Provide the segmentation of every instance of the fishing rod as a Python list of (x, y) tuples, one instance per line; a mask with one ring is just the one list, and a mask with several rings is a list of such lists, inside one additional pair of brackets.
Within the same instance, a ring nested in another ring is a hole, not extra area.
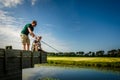
[(44, 41), (40, 41), (43, 43), (53, 49), (58, 52), (60, 52), (60, 51), (49, 45), (45, 42)]

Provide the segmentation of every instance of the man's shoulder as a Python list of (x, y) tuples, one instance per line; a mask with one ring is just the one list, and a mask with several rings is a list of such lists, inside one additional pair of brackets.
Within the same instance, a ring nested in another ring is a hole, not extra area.
[(28, 27), (32, 25), (31, 24), (29, 23), (24, 26)]

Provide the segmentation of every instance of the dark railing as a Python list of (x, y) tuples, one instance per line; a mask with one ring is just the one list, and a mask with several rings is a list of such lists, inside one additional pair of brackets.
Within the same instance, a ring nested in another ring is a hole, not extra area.
[(19, 50), (9, 49), (8, 47), (5, 49), (0, 49), (0, 80), (22, 80), (22, 69), (27, 68), (33, 68), (34, 66), (34, 64), (39, 64), (48, 62), (47, 61), (47, 54), (43, 52), (38, 51), (34, 52), (28, 51)]

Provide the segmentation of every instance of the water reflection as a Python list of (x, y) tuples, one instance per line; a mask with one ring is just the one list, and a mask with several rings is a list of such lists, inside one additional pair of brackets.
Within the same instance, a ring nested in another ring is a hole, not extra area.
[(78, 68), (62, 67), (46, 66), (42, 66), (40, 67), (25, 69), (23, 69), (23, 79), (21, 80), (120, 80), (120, 72), (115, 72), (107, 70), (89, 69), (91, 68)]

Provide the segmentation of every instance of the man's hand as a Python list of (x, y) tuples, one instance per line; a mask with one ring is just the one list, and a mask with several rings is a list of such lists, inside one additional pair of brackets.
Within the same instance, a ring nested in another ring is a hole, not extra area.
[(34, 36), (35, 39), (37, 39), (37, 36)]

